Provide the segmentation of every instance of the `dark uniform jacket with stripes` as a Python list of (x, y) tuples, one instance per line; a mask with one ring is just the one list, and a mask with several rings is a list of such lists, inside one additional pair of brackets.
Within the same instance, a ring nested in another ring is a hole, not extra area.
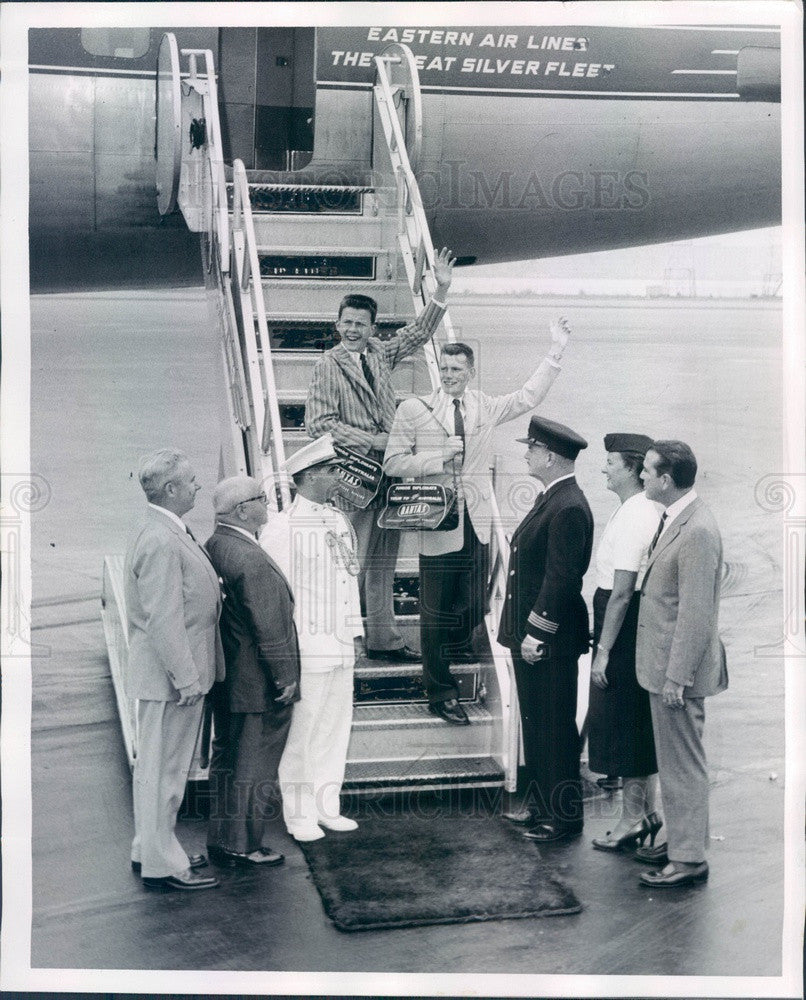
[(590, 562), (593, 533), (593, 519), (587, 500), (574, 479), (566, 479), (551, 485), (539, 499), (514, 533), (511, 543), (507, 592), (498, 637), (499, 643), (517, 652), (526, 634), (547, 643), (553, 656), (575, 657), (586, 651), (590, 642), (588, 612), (581, 594), (583, 577)]
[[(398, 362), (429, 340), (443, 317), (445, 306), (431, 300), (414, 322), (402, 328), (388, 341), (370, 337), (366, 350), (367, 363), (375, 381), (375, 393), (370, 389), (364, 377), (357, 355), (351, 353), (341, 344), (326, 352), (316, 363), (306, 402), (305, 421), (306, 430), (313, 439), (330, 432), (335, 443), (364, 454), (370, 453), (373, 436), (391, 431), (397, 403), (391, 372)], [(376, 459), (382, 462), (383, 450)]]

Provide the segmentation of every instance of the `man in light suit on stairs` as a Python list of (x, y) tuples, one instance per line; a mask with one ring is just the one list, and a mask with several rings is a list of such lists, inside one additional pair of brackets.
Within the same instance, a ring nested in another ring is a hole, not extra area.
[(679, 441), (656, 441), (646, 454), (642, 476), (647, 498), (662, 504), (665, 509), (652, 546), (642, 587), (637, 635), (636, 668), (638, 682), (649, 692), (667, 834), (667, 845), (637, 850), (637, 859), (666, 866), (660, 870), (642, 873), (640, 883), (649, 887), (677, 887), (705, 881), (709, 874), (705, 857), (708, 835), (708, 773), (703, 743), (704, 699), (725, 689), (728, 684), (725, 653), (717, 628), (722, 562), (722, 541), (714, 517), (693, 489), (698, 465), (689, 446)]
[(469, 719), (458, 699), (458, 692), (449, 664), (475, 661), (471, 640), (473, 630), (483, 618), (487, 577), (487, 555), (492, 517), (490, 468), (495, 427), (535, 408), (546, 396), (560, 370), (559, 363), (570, 333), (565, 319), (551, 324), (551, 345), (549, 353), (519, 391), (495, 397), (467, 387), (475, 374), (473, 349), (459, 342), (443, 344), (440, 359), (441, 386), (430, 397), (405, 399), (398, 408), (386, 448), (384, 470), (388, 475), (457, 487), (460, 524), (450, 532), (419, 532), (420, 618), (424, 683), (430, 710), (450, 724), (469, 725)]
[(163, 449), (141, 460), (138, 478), (149, 502), (145, 517), (129, 542), (124, 569), (125, 600), (129, 626), (129, 656), (126, 693), (137, 700), (138, 732), (133, 788), (135, 834), (132, 846), (132, 869), (141, 874), (145, 888), (161, 890), (197, 890), (217, 887), (217, 879), (194, 871), (207, 865), (204, 855), (187, 855), (176, 837), (175, 827), (200, 727), (204, 697), (216, 679), (224, 677), (224, 661), (218, 623), (222, 600), (219, 579), (208, 557), (180, 518), (193, 507), (199, 486), (185, 455), (172, 449)]

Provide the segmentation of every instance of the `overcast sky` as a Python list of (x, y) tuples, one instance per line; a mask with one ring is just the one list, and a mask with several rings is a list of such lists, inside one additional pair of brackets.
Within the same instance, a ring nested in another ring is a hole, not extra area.
[(501, 291), (530, 289), (537, 293), (577, 294), (581, 289), (590, 294), (600, 293), (646, 295), (647, 286), (664, 284), (664, 273), (672, 268), (675, 282), (672, 292), (685, 289), (686, 281), (680, 270), (693, 269), (697, 295), (720, 296), (762, 294), (767, 274), (775, 275), (774, 286), (781, 271), (781, 227), (773, 227), (706, 238), (627, 249), (492, 265), (481, 265), (460, 269), (453, 278), (455, 291)]

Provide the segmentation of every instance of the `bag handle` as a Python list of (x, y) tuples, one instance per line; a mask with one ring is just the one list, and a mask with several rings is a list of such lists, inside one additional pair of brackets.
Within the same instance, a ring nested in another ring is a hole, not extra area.
[[(451, 465), (454, 489), (458, 502), (459, 494), (459, 489), (456, 471), (456, 455), (455, 453), (451, 460)], [(436, 419), (434, 412), (434, 408), (430, 406), (422, 397), (416, 397), (423, 405), (428, 412)]]

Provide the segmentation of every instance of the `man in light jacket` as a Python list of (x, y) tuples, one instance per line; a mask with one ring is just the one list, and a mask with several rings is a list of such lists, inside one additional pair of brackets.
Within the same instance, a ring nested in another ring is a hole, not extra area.
[(420, 616), (424, 683), (431, 711), (451, 724), (465, 725), (470, 722), (458, 699), (458, 691), (450, 671), (450, 664), (473, 661), (471, 634), (482, 619), (487, 572), (487, 554), (492, 518), (490, 465), (492, 460), (493, 434), (496, 426), (532, 410), (544, 399), (560, 370), (560, 360), (570, 334), (565, 319), (552, 323), (550, 352), (519, 390), (502, 396), (492, 396), (468, 386), (475, 374), (473, 349), (460, 342), (443, 344), (440, 360), (441, 386), (430, 397), (405, 399), (398, 408), (385, 453), (384, 471), (389, 475), (458, 488), (459, 524), (452, 532), (419, 532)]
[(149, 502), (145, 517), (130, 540), (125, 558), (124, 581), (129, 630), (128, 696), (138, 700), (138, 736), (133, 788), (135, 834), (132, 846), (132, 868), (142, 875), (144, 887), (159, 890), (197, 890), (217, 887), (217, 879), (194, 871), (208, 864), (204, 855), (187, 855), (175, 835), (176, 818), (183, 796), (200, 726), (204, 696), (216, 680), (224, 677), (224, 658), (217, 624), (222, 605), (219, 578), (207, 556), (180, 518), (193, 507), (199, 486), (185, 456), (177, 450), (163, 449), (140, 461), (139, 480)]
[(728, 684), (725, 653), (717, 628), (722, 562), (722, 538), (712, 514), (693, 488), (698, 464), (689, 446), (681, 441), (656, 441), (646, 454), (642, 476), (647, 498), (665, 507), (657, 534), (650, 547), (648, 564), (642, 586), (637, 634), (636, 669), (638, 682), (649, 692), (668, 844), (638, 850), (638, 859), (665, 865), (661, 870), (642, 873), (640, 883), (649, 887), (677, 887), (705, 881), (709, 875), (705, 855), (708, 836), (708, 774), (703, 742), (704, 699), (725, 689)]

